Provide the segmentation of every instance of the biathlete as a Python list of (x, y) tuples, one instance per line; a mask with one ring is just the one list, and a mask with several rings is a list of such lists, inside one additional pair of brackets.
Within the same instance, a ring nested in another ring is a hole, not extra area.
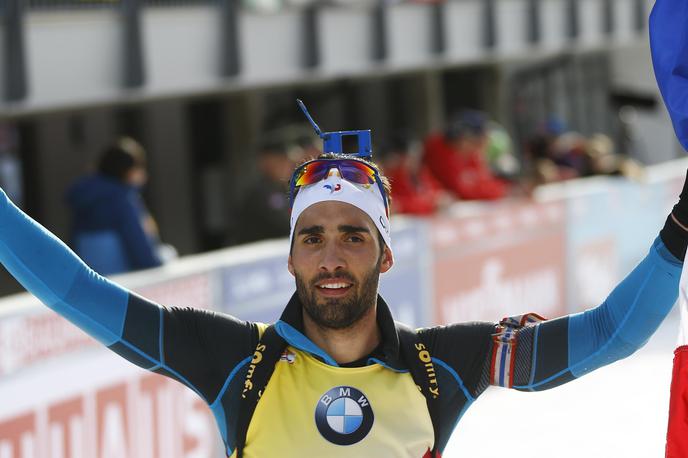
[[(172, 378), (194, 390), (212, 409), (228, 456), (261, 457), (438, 457), (466, 409), (491, 385), (536, 392), (564, 384), (634, 352), (652, 335), (674, 304), (688, 240), (688, 189), (685, 185), (681, 197), (647, 255), (598, 308), (548, 321), (532, 313), (494, 323), (462, 323), (412, 330), (394, 322), (387, 305), (378, 292), (379, 277), (394, 265), (389, 216), (389, 185), (371, 160), (370, 131), (321, 133), (327, 154), (298, 166), (291, 180), (291, 246), (287, 267), (294, 277), (296, 290), (278, 322), (268, 326), (209, 311), (158, 305), (104, 278), (86, 266), (69, 248), (10, 202), (4, 193), (0, 193), (0, 260), (28, 291), (118, 354), (141, 367)], [(350, 152), (343, 146), (353, 141)]]

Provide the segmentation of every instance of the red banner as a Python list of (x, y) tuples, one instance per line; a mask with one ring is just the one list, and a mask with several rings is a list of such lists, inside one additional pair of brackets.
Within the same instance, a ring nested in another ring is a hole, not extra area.
[(565, 303), (565, 256), (564, 209), (560, 204), (526, 204), (518, 207), (498, 207), (480, 215), (462, 218), (438, 220), (432, 230), (435, 265), (434, 272), (435, 310), (435, 322), (442, 324), (474, 320), (498, 321), (502, 317), (534, 312), (549, 318), (563, 314)]

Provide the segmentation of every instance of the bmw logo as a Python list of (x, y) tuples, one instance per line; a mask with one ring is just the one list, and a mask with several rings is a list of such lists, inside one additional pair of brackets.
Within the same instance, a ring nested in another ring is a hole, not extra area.
[(374, 418), (373, 410), (367, 398), (361, 391), (349, 386), (341, 386), (330, 389), (318, 401), (315, 412), (315, 420), (318, 430), (325, 439), (337, 445), (352, 445), (359, 442), (367, 436), (373, 426)]

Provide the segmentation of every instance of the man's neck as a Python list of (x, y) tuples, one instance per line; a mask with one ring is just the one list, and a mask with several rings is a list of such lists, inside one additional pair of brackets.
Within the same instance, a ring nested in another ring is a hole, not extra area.
[(304, 330), (307, 337), (334, 359), (339, 364), (344, 364), (358, 360), (371, 353), (381, 343), (381, 333), (377, 323), (376, 306), (370, 308), (360, 320), (349, 328), (338, 330), (324, 328), (318, 325), (304, 312), (303, 317)]

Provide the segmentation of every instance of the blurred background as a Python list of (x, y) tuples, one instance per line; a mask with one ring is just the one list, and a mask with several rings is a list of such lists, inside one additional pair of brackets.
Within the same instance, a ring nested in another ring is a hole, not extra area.
[[(421, 326), (468, 320), (495, 320), (530, 311), (554, 317), (596, 306), (647, 250), (682, 187), (686, 166), (654, 81), (648, 45), (647, 20), (653, 1), (639, 0), (0, 0), (0, 185), (20, 207), (71, 246), (95, 270), (163, 304), (200, 307), (227, 312), (246, 320), (275, 321), (295, 287), (286, 265), (289, 210), (285, 183), (296, 164), (317, 154), (320, 143), (295, 103), (301, 97), (323, 131), (372, 129), (374, 158), (391, 179), (395, 268), (383, 277), (381, 289), (398, 320)], [(0, 317), (0, 457), (221, 457), (221, 445), (208, 410), (190, 393), (160, 377), (144, 374), (97, 347), (88, 337), (41, 307), (4, 271), (0, 277)], [(573, 456), (660, 456), (669, 376), (671, 343), (656, 346), (665, 359), (649, 359), (655, 378), (643, 379), (637, 364), (616, 376), (654, 387), (657, 392), (636, 430), (647, 446), (607, 452), (602, 447), (622, 441), (607, 436)], [(452, 442), (445, 456), (495, 457), (475, 451), (486, 442), (491, 409), (477, 405), (467, 417), (466, 449)], [(555, 418), (560, 431), (577, 431), (589, 410), (571, 418), (546, 408), (557, 401), (545, 397), (538, 418)], [(611, 422), (643, 416), (617, 408)], [(524, 447), (517, 456), (553, 456)], [(492, 406), (509, 405), (500, 397), (488, 399)], [(603, 386), (590, 386), (600, 401)]]

